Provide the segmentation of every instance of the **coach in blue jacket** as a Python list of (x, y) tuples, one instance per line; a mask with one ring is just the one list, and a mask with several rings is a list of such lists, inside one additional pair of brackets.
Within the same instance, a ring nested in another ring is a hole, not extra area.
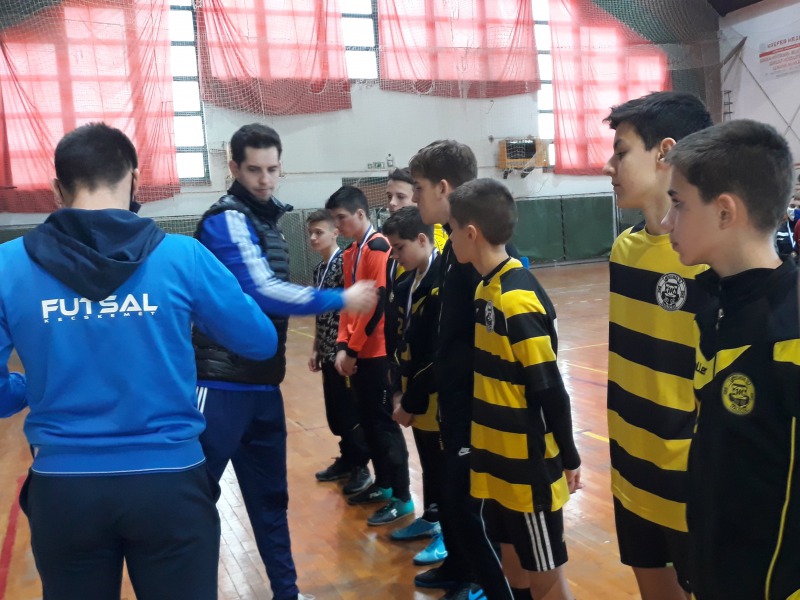
[[(211, 472), (219, 481), (228, 462), (232, 461), (275, 600), (293, 600), (306, 598), (298, 591), (287, 519), (286, 424), (280, 387), (286, 371), (285, 348), (289, 314), (313, 314), (344, 309), (365, 312), (375, 308), (377, 297), (372, 281), (343, 291), (299, 286), (289, 282), (288, 246), (278, 224), (279, 219), (292, 207), (283, 204), (273, 196), (280, 172), (281, 140), (273, 128), (258, 124), (242, 126), (232, 137), (230, 168), (235, 180), (228, 192), (203, 215), (194, 235), (234, 274), (242, 287), (272, 319), (278, 333), (278, 352), (271, 360), (254, 361), (216, 343), (199, 331), (194, 337), (198, 374), (198, 399), (209, 425), (201, 439)], [(232, 308), (220, 313), (219, 318), (224, 324), (232, 313)]]
[[(205, 423), (195, 399), (196, 372), (190, 334), (192, 324), (223, 344), (252, 359), (264, 359), (276, 353), (276, 329), (226, 269), (201, 244), (185, 236), (166, 235), (155, 223), (128, 210), (140, 182), (136, 151), (123, 132), (101, 124), (89, 124), (66, 135), (56, 147), (54, 189), (67, 208), (59, 210), (22, 238), (0, 245), (0, 416), (9, 416), (29, 406), (24, 428), (35, 458), (19, 501), (30, 521), (32, 547), (47, 600), (119, 598), (124, 559), (138, 599), (189, 598), (216, 599), (220, 525), (215, 503), (219, 488), (209, 479), (199, 439)], [(28, 378), (5, 368), (13, 347), (17, 350)], [(217, 317), (224, 311), (230, 315), (224, 322)]]

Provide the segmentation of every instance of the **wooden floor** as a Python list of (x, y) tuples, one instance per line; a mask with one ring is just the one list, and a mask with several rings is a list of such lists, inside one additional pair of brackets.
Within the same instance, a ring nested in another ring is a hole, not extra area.
[[(425, 541), (397, 544), (387, 538), (392, 527), (367, 527), (366, 518), (375, 507), (348, 507), (336, 483), (319, 484), (312, 474), (327, 465), (336, 454), (338, 445), (326, 427), (319, 376), (309, 372), (306, 366), (313, 335), (313, 318), (291, 319), (288, 352), (289, 372), (283, 387), (288, 425), (290, 510), (289, 518), (301, 592), (315, 595), (317, 600), (416, 599), (439, 598), (441, 591), (422, 592), (413, 588), (413, 575), (421, 569), (412, 565), (412, 555), (424, 546)], [(640, 598), (631, 572), (619, 564), (609, 486), (609, 463), (605, 407), (607, 352), (608, 287), (607, 263), (536, 269), (535, 273), (549, 293), (557, 309), (560, 336), (559, 365), (571, 395), (576, 440), (582, 456), (585, 489), (575, 494), (565, 508), (566, 532), (570, 560), (565, 569), (577, 599), (584, 600)], [(28, 523), (17, 507), (16, 494), (29, 465), (29, 454), (21, 431), (22, 419), (18, 416), (0, 423), (0, 600), (32, 600), (41, 598), (41, 590), (30, 549)], [(268, 600), (272, 597), (234, 477), (230, 469), (225, 475), (219, 508), (222, 520), (222, 546), (219, 577), (220, 600)], [(415, 450), (411, 450), (412, 488), (419, 512), (420, 474)], [(133, 600), (134, 594), (126, 581), (122, 598)], [(414, 446), (408, 434), (409, 448)]]

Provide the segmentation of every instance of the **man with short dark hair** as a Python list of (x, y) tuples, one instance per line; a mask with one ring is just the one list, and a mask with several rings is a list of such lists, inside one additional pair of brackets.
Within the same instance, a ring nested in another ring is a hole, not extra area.
[[(275, 129), (259, 124), (250, 124), (240, 128), (232, 137), (230, 169), (235, 180), (228, 192), (203, 215), (194, 234), (236, 277), (242, 287), (272, 319), (278, 332), (278, 353), (268, 361), (248, 360), (214, 343), (198, 331), (194, 336), (198, 373), (198, 399), (209, 424), (201, 439), (211, 472), (218, 481), (230, 460), (233, 464), (275, 600), (293, 600), (307, 598), (297, 588), (287, 520), (288, 496), (286, 462), (286, 428), (283, 401), (279, 386), (284, 379), (286, 368), (285, 349), (289, 315), (322, 313), (345, 308), (359, 312), (371, 310), (376, 301), (373, 283), (365, 282), (347, 291), (303, 287), (290, 283), (288, 246), (278, 224), (281, 217), (293, 208), (278, 201), (273, 195), (280, 174), (282, 143)], [(220, 315), (221, 321), (228, 318), (227, 312)]]
[[(208, 477), (199, 437), (205, 424), (194, 394), (196, 376), (189, 328), (194, 328), (243, 356), (261, 361), (275, 354), (277, 336), (274, 327), (228, 272), (201, 244), (185, 236), (165, 234), (152, 220), (138, 217), (128, 210), (140, 182), (136, 150), (124, 133), (100, 123), (85, 125), (66, 135), (56, 147), (54, 190), (65, 206), (23, 237), (0, 246), (0, 406), (0, 416), (9, 416), (30, 406), (24, 429), (35, 458), (19, 501), (30, 522), (32, 547), (47, 600), (119, 598), (124, 560), (137, 597), (216, 600), (220, 526), (215, 504), (220, 489)], [(10, 374), (5, 365), (15, 347), (28, 375)], [(225, 322), (217, 318), (221, 311), (231, 311)]]

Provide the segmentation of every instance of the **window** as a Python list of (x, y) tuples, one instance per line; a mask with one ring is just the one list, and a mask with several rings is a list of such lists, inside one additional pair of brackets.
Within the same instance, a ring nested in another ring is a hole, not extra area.
[(173, 77), (174, 129), (178, 176), (182, 184), (201, 183), (209, 183), (208, 151), (206, 143), (203, 107), (200, 96), (197, 55), (197, 37), (196, 18), (193, 0), (172, 0), (169, 27), (171, 46), (171, 64)]
[(553, 89), (553, 64), (551, 50), (551, 34), (549, 22), (549, 0), (532, 0), (538, 63), (541, 87), (537, 94), (538, 118), (538, 137), (547, 142), (548, 156), (548, 162), (551, 167), (555, 164), (555, 149), (553, 141), (555, 137), (554, 94)]
[(378, 80), (377, 2), (373, 0), (340, 0), (339, 5), (342, 15), (342, 26), (345, 49), (345, 55), (348, 77), (352, 80)]

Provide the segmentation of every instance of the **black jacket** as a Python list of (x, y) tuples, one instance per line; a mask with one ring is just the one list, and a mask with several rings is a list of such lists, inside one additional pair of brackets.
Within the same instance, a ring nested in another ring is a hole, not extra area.
[(697, 354), (694, 385), (700, 412), (689, 455), (690, 490), (687, 513), (692, 552), (691, 584), (698, 600), (750, 599), (785, 600), (800, 590), (800, 404), (800, 329), (798, 325), (798, 274), (794, 263), (786, 262), (776, 269), (754, 269), (720, 280), (712, 270), (697, 277), (698, 284), (709, 288), (717, 297), (696, 316), (700, 332), (700, 350)]
[[(197, 366), (197, 375), (200, 380), (226, 381), (246, 384), (279, 385), (285, 377), (286, 365), (285, 353), (288, 324), (288, 316), (268, 314), (278, 333), (278, 349), (274, 357), (265, 361), (254, 361), (238, 355), (217, 344), (196, 329), (193, 334)], [(267, 203), (256, 200), (239, 182), (234, 182), (228, 194), (211, 206), (201, 219), (195, 232), (195, 237), (199, 239), (206, 218), (231, 210), (241, 212), (252, 225), (257, 235), (262, 252), (275, 276), (284, 282), (289, 279), (289, 259), (288, 246), (278, 225), (278, 220), (293, 207), (278, 202), (274, 197)]]

